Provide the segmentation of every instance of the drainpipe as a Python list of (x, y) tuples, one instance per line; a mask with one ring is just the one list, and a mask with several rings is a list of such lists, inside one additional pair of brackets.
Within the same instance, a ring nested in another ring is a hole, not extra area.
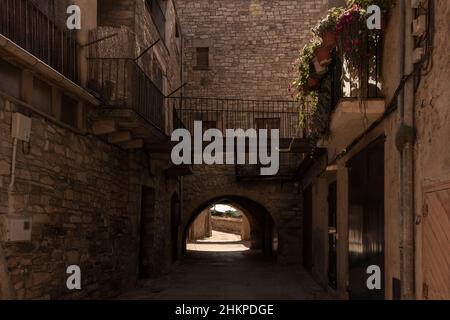
[[(401, 299), (407, 300), (414, 299), (415, 285), (414, 281), (415, 277), (414, 238), (415, 222), (414, 197), (414, 143), (415, 139), (414, 116), (414, 91), (412, 79), (405, 81), (405, 86), (401, 88), (398, 98), (398, 104), (400, 113), (399, 126), (396, 136), (396, 145), (400, 155), (399, 178), (400, 176), (400, 268), (401, 290)], [(400, 31), (399, 74), (402, 79), (413, 71), (413, 65), (411, 60), (411, 56), (413, 48), (413, 41), (410, 28), (412, 21), (412, 12), (410, 0), (398, 1), (400, 16)]]

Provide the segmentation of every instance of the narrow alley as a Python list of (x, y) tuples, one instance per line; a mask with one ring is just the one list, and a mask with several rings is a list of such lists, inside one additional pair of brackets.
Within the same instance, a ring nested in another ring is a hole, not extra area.
[(0, 300), (108, 300), (119, 303), (145, 299), (159, 308), (167, 307), (162, 300), (309, 300), (320, 300), (321, 305), (333, 300), (391, 300), (450, 300), (450, 149), (449, 30), (450, 0), (0, 0)]
[(141, 282), (138, 289), (126, 293), (118, 299), (133, 299), (144, 300), (148, 299), (171, 300), (296, 300), (331, 299), (306, 271), (295, 266), (281, 266), (272, 259), (263, 256), (261, 250), (249, 250), (247, 241), (241, 241), (240, 236), (214, 231), (212, 237), (188, 245), (188, 252), (178, 263), (174, 265), (168, 274), (156, 279)]

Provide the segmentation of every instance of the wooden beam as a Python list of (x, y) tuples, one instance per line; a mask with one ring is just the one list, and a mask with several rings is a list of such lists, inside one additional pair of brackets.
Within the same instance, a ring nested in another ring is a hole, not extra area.
[(132, 140), (131, 133), (128, 131), (118, 131), (120, 132), (115, 132), (108, 135), (108, 142), (111, 143), (115, 144), (124, 142)]
[(115, 121), (113, 120), (100, 120), (98, 121), (97, 121), (93, 124), (92, 131), (94, 135), (103, 135), (113, 133), (117, 131), (117, 126)]
[(144, 140), (142, 139), (133, 139), (135, 140), (131, 140), (124, 143), (122, 145), (123, 148), (128, 150), (133, 149), (140, 149), (144, 147)]

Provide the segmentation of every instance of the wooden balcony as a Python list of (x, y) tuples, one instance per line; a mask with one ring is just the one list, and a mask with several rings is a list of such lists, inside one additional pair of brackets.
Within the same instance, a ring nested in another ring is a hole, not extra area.
[(79, 66), (78, 55), (79, 45), (75, 38), (75, 34), (58, 27), (54, 21), (41, 11), (29, 0), (0, 0), (0, 33), (7, 38), (75, 83), (79, 85)]

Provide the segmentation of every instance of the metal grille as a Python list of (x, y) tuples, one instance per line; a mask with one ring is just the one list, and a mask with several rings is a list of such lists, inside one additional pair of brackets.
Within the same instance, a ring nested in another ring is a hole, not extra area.
[(150, 123), (159, 129), (164, 131), (164, 113), (165, 99), (164, 95), (146, 74), (137, 63), (130, 59), (102, 58), (91, 58), (89, 61), (89, 87), (100, 94), (105, 104), (109, 106), (125, 109), (132, 109)]

